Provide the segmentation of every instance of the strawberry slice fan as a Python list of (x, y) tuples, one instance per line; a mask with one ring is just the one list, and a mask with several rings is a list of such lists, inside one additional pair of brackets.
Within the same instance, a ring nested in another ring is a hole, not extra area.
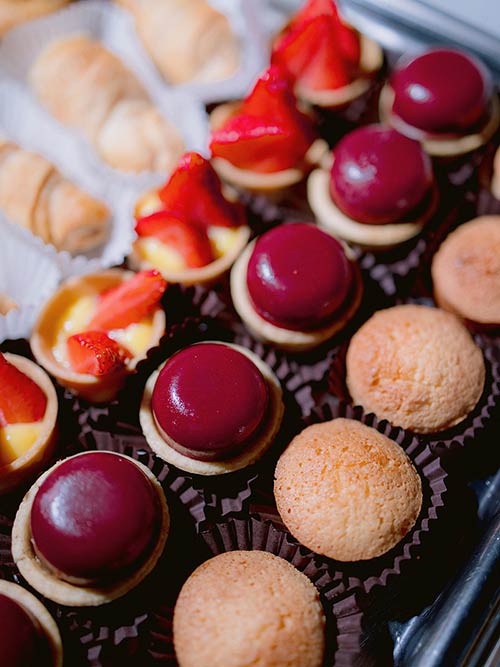
[(214, 157), (221, 158), (239, 168), (262, 173), (272, 173), (294, 168), (303, 164), (305, 155), (313, 142), (317, 137), (311, 119), (297, 108), (296, 100), (292, 88), (292, 83), (285, 69), (273, 64), (258, 80), (249, 96), (243, 101), (237, 113), (228, 119), (224, 125), (212, 133), (210, 148)]
[(116, 287), (106, 291), (99, 296), (97, 308), (86, 331), (69, 337), (66, 344), (68, 356), (71, 366), (76, 372), (96, 376), (111, 375), (125, 370), (127, 362), (133, 356), (128, 350), (108, 335), (110, 331), (122, 329), (139, 322), (148, 316), (158, 304), (166, 288), (166, 283), (157, 270), (139, 272), (129, 280)]
[(0, 393), (0, 427), (16, 424), (37, 422), (42, 420), (45, 414), (47, 403), (46, 395), (38, 385), (13, 365), (0, 353), (0, 385), (3, 389)]
[(360, 40), (356, 31), (342, 23), (332, 3), (332, 13), (315, 16), (294, 23), (279, 40), (273, 51), (272, 63), (280, 66), (286, 70), (293, 80), (295, 85), (304, 90), (335, 90), (349, 85), (359, 73), (360, 55)]
[(185, 153), (166, 185), (158, 193), (165, 211), (190, 224), (206, 230), (208, 226), (233, 227), (245, 224), (245, 216), (243, 206), (236, 202), (230, 202), (224, 197), (220, 180), (211, 163), (196, 152)]

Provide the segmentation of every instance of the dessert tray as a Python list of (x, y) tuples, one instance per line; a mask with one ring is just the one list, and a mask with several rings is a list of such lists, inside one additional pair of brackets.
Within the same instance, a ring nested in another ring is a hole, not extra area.
[(245, 667), (447, 666), (490, 667), (500, 664), (500, 314), (500, 62), (492, 38), (423, 4), (351, 0), (334, 5), (331, 0), (175, 1), (168, 20), (154, 0), (81, 0), (41, 4), (28, 17), (10, 16), (0, 40), (0, 578), (0, 665), (51, 667)]

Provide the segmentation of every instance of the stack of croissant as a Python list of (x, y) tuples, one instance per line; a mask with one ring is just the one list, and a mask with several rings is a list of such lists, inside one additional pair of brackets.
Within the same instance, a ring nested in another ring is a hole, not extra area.
[(63, 176), (56, 167), (42, 156), (23, 149), (0, 136), (0, 209), (10, 221), (29, 230), (60, 251), (64, 250), (74, 253), (86, 252), (102, 244), (108, 234), (108, 224), (109, 212), (105, 205), (85, 193)]

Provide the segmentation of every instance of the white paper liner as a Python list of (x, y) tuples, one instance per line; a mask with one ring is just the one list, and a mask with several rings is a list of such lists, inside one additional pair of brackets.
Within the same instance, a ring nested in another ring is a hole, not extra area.
[(56, 289), (61, 278), (61, 272), (58, 266), (56, 253), (44, 245), (42, 241), (26, 234), (22, 230), (7, 223), (0, 216), (0, 290), (14, 301), (18, 305), (18, 310), (12, 310), (6, 315), (0, 315), (0, 343), (7, 339), (28, 338), (37, 315), (44, 303)]
[[(64, 277), (86, 273), (120, 264), (129, 252), (135, 235), (133, 215), (134, 205), (142, 190), (138, 187), (124, 187), (106, 174), (106, 168), (100, 163), (86, 164), (80, 150), (80, 142), (69, 133), (55, 132), (49, 117), (33, 104), (26, 90), (17, 82), (0, 81), (0, 133), (23, 148), (38, 153), (52, 162), (63, 175), (93, 197), (105, 203), (110, 211), (110, 233), (106, 243), (84, 255), (72, 255), (66, 251), (57, 253), (57, 261)], [(26, 237), (34, 237), (28, 230), (22, 230)]]
[(270, 52), (269, 47), (268, 32), (265, 26), (264, 19), (266, 8), (266, 0), (208, 0), (209, 4), (228, 18), (232, 30), (239, 38), (241, 47), (240, 58), (240, 66), (234, 74), (226, 79), (209, 83), (189, 82), (177, 85), (176, 89), (184, 91), (207, 104), (233, 99), (240, 99), (246, 95), (260, 72), (265, 69), (268, 64)]
[[(206, 152), (208, 141), (208, 127), (207, 118), (201, 103), (183, 91), (167, 86), (146, 54), (136, 35), (133, 19), (127, 12), (104, 0), (87, 0), (69, 6), (55, 13), (20, 26), (9, 32), (0, 45), (0, 77), (17, 80), (29, 89), (28, 74), (33, 63), (41, 51), (54, 40), (77, 33), (85, 33), (94, 39), (99, 40), (122, 60), (127, 67), (135, 73), (162, 114), (177, 128), (184, 140), (187, 150)], [(52, 121), (54, 139), (63, 133), (75, 134), (79, 141), (79, 149), (83, 160), (91, 166), (98, 161), (110, 177), (114, 178), (126, 185), (142, 184), (143, 190), (151, 186), (151, 174), (144, 173), (138, 176), (117, 171), (101, 162), (91, 145), (78, 132), (60, 124), (44, 111)]]

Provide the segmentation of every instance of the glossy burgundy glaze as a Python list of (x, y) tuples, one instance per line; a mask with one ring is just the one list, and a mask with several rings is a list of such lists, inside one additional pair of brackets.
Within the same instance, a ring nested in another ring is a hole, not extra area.
[(49, 667), (49, 650), (47, 640), (37, 621), (15, 601), (4, 594), (0, 594), (0, 664), (4, 667)]
[(420, 204), (429, 193), (433, 180), (432, 164), (419, 143), (402, 135), (394, 130), (380, 125), (371, 125), (354, 130), (343, 138), (334, 149), (334, 162), (331, 173), (330, 188), (331, 197), (338, 207), (351, 218), (359, 222), (369, 224), (382, 224), (399, 222)]
[(159, 374), (152, 396), (152, 410), (159, 426), (171, 439), (193, 454), (193, 458), (217, 458), (239, 448), (255, 434), (266, 415), (269, 397), (267, 385), (260, 371), (250, 359), (240, 352), (224, 344), (202, 343), (185, 348), (169, 359)]
[(409, 125), (428, 133), (463, 133), (470, 129), (485, 116), (492, 93), (492, 79), (486, 68), (469, 54), (452, 49), (435, 49), (416, 57), (406, 64), (396, 69), (390, 80), (395, 96), (393, 107), (393, 112)]
[(281, 327), (292, 329), (313, 329), (326, 323), (344, 303), (349, 293), (353, 277), (352, 268), (341, 244), (331, 236), (312, 224), (306, 223), (284, 224), (265, 233), (257, 241), (248, 264), (247, 275), (247, 286), (254, 308), (261, 317)]
[(145, 559), (158, 533), (160, 522), (160, 507), (157, 495), (150, 481), (135, 463), (125, 457), (103, 452), (91, 452), (67, 460), (57, 467), (44, 481), (36, 494), (31, 512), (31, 527), (32, 537), (38, 556), (63, 577), (98, 580), (115, 575)]

